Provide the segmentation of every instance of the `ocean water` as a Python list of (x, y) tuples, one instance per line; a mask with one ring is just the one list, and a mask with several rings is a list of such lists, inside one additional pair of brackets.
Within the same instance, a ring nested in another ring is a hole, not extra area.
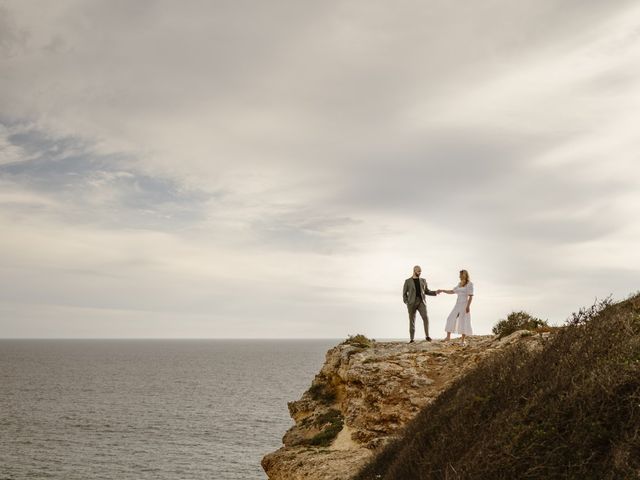
[(172, 479), (250, 480), (267, 478), (260, 466), (261, 456), (280, 447), (282, 435), (293, 424), (285, 404), (300, 397), (322, 365), (325, 352), (338, 340), (0, 340), (0, 479)]

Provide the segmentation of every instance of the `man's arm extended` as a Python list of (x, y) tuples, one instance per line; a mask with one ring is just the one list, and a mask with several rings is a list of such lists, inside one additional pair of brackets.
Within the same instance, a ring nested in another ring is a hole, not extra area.
[(425, 281), (425, 295), (434, 296), (438, 295), (436, 291), (432, 291), (428, 289), (428, 285)]

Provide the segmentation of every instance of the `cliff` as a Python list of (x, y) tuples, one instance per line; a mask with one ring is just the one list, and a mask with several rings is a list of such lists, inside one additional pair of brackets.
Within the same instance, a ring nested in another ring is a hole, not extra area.
[(300, 400), (288, 403), (290, 414), (296, 424), (284, 435), (282, 448), (265, 456), (262, 465), (270, 480), (330, 480), (351, 478), (371, 459), (374, 453), (399, 435), (405, 425), (467, 371), (475, 366), (483, 359), (514, 343), (523, 343), (536, 350), (544, 343), (547, 335), (533, 335), (529, 332), (517, 332), (500, 340), (493, 336), (478, 336), (470, 338), (466, 347), (461, 347), (458, 340), (447, 343), (442, 341), (409, 343), (369, 341), (365, 338), (353, 338), (329, 350), (324, 365)]
[(470, 374), (462, 376), (410, 421), (398, 436), (375, 455), (356, 476), (356, 480), (506, 480), (519, 479), (540, 480), (555, 479), (640, 480), (640, 294), (635, 294), (617, 304), (607, 299), (571, 315), (566, 324), (535, 349), (528, 342), (518, 342), (481, 362)]

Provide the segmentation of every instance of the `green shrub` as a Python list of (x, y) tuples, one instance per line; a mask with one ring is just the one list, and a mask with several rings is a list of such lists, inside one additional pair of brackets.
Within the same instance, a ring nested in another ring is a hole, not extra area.
[(318, 416), (314, 423), (318, 427), (323, 429), (308, 441), (309, 444), (315, 446), (328, 446), (343, 428), (344, 424), (344, 419), (340, 411), (332, 409)]
[(491, 331), (499, 337), (497, 338), (502, 338), (519, 330), (523, 330), (536, 331), (540, 329), (550, 329), (547, 321), (534, 317), (523, 311), (516, 312), (512, 312), (504, 319), (498, 321)]
[(308, 391), (312, 399), (328, 405), (334, 403), (337, 397), (335, 390), (330, 384), (323, 381), (315, 381), (308, 390)]
[(361, 348), (368, 348), (372, 347), (375, 342), (375, 340), (367, 338), (365, 335), (359, 334), (354, 335), (349, 335), (347, 339), (341, 343), (344, 345), (350, 345)]

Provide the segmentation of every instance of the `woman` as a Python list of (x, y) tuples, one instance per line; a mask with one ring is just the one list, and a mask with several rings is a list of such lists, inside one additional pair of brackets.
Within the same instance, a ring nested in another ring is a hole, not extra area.
[(460, 281), (458, 285), (451, 290), (438, 290), (437, 293), (458, 294), (456, 303), (452, 311), (447, 318), (445, 329), (447, 333), (446, 341), (451, 340), (451, 333), (462, 334), (462, 347), (467, 345), (465, 339), (467, 335), (473, 335), (472, 331), (470, 313), (470, 307), (474, 293), (473, 284), (470, 280), (467, 270), (461, 270), (459, 274)]

